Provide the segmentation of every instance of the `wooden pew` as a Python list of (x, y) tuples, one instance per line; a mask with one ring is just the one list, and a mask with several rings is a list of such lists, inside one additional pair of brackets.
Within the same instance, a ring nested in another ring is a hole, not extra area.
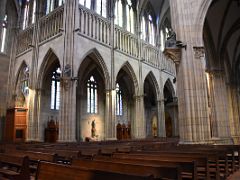
[(152, 180), (154, 179), (151, 174), (143, 175), (139, 174), (135, 175), (128, 174), (116, 173), (102, 171), (91, 169), (84, 168), (80, 168), (75, 166), (71, 166), (40, 161), (38, 166), (38, 170), (36, 176), (36, 180), (54, 180), (52, 179), (63, 180), (102, 180), (106, 179), (119, 180), (129, 179), (134, 180)]
[(206, 150), (205, 152), (201, 151), (197, 151), (185, 150), (186, 151), (180, 150), (171, 150), (167, 151), (137, 151), (133, 152), (133, 150), (130, 154), (150, 155), (161, 156), (165, 157), (169, 156), (180, 157), (197, 158), (207, 158), (208, 160), (208, 166), (211, 176), (214, 174), (217, 177), (223, 176), (226, 177), (229, 175), (229, 171), (227, 158), (226, 154), (221, 151), (207, 152)]
[[(207, 157), (203, 156), (193, 155), (183, 155), (179, 153), (180, 154), (170, 154), (172, 153), (166, 154), (158, 154), (160, 155), (152, 154), (132, 154), (134, 153), (128, 154), (118, 153), (114, 153), (112, 157), (114, 158), (129, 159), (149, 160), (154, 160), (165, 161), (176, 162), (181, 161), (179, 162), (190, 161), (195, 161), (197, 165), (197, 174), (198, 178), (202, 177), (200, 178), (210, 179), (211, 175), (211, 171), (208, 161), (209, 161)], [(215, 179), (219, 179), (219, 175), (218, 170), (212, 170), (215, 174), (214, 175)]]
[(197, 178), (197, 165), (196, 161), (192, 161), (184, 160), (180, 159), (180, 160), (176, 158), (174, 161), (164, 159), (160, 160), (156, 159), (140, 159), (122, 158), (117, 158), (102, 156), (96, 156), (92, 159), (95, 161), (106, 161), (120, 163), (124, 163), (142, 165), (155, 165), (170, 166), (168, 165), (180, 166), (182, 171), (181, 174), (181, 178), (188, 179), (192, 179), (196, 180)]
[(0, 156), (0, 172), (2, 179), (7, 178), (7, 179), (18, 180), (30, 180), (30, 179), (29, 160), (27, 156), (21, 157), (5, 154), (1, 153)]
[(169, 179), (180, 180), (181, 178), (181, 168), (180, 166), (172, 165), (140, 165), (127, 163), (123, 163), (104, 161), (98, 161), (82, 159), (73, 159), (72, 164), (74, 166), (76, 166), (82, 168), (92, 169), (109, 172), (136, 175), (141, 174), (145, 176), (151, 174), (154, 178), (159, 179), (165, 179), (163, 178)]

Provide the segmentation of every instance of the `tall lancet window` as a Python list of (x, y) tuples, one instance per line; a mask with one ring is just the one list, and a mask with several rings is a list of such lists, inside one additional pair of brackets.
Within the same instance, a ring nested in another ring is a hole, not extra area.
[(29, 94), (29, 86), (28, 88), (29, 84), (29, 69), (27, 66), (23, 68), (23, 70), (21, 78), (21, 88), (22, 92), (25, 96)]
[(33, 4), (32, 15), (32, 24), (36, 23), (35, 22), (36, 12), (36, 0), (33, 0)]
[(120, 25), (118, 26), (123, 27), (123, 8), (122, 1), (120, 0), (116, 0), (115, 5), (115, 24)]
[(93, 113), (91, 114), (97, 113), (98, 104), (98, 100), (97, 95), (98, 97), (97, 90), (97, 84), (93, 76), (92, 76), (88, 79), (87, 84), (87, 113)]
[(23, 14), (23, 27), (21, 28), (26, 29), (28, 27), (29, 17), (29, 10), (30, 0), (26, 0), (24, 7)]
[(144, 15), (142, 18), (141, 25), (141, 39), (146, 40), (146, 23)]
[(106, 18), (107, 16), (107, 1), (105, 0), (96, 0), (95, 4), (96, 10), (95, 11), (102, 16)]
[(150, 14), (148, 17), (148, 31), (149, 39), (149, 43), (153, 45), (155, 44), (155, 38), (154, 40), (155, 34), (153, 22), (152, 16)]
[(51, 89), (51, 109), (54, 110), (59, 110), (60, 104), (60, 82), (59, 78), (61, 73), (61, 71), (59, 67), (55, 69), (52, 74)]
[(127, 0), (126, 9), (127, 25), (127, 31), (132, 32), (130, 33), (134, 33), (134, 22), (135, 24), (134, 19), (134, 13), (132, 5), (131, 0)]
[(116, 85), (116, 115), (121, 116), (123, 115), (123, 110), (122, 95), (122, 90), (121, 92), (118, 82)]
[(7, 29), (7, 15), (5, 15), (4, 20), (2, 23), (2, 28), (3, 26), (1, 34), (1, 41), (2, 39), (0, 46), (0, 52), (3, 52), (1, 53), (5, 52), (6, 39)]

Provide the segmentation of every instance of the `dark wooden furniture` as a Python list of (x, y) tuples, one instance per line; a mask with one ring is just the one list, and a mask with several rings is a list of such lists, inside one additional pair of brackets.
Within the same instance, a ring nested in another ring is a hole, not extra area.
[(30, 180), (30, 179), (29, 160), (27, 156), (20, 156), (22, 157), (5, 154), (0, 154), (0, 179), (4, 179), (5, 178), (13, 180)]
[(26, 108), (18, 107), (14, 107), (16, 108), (7, 109), (6, 121), (5, 126), (5, 135), (4, 137), (5, 141), (10, 142), (24, 142), (26, 138), (27, 124), (27, 110)]
[(96, 180), (102, 180), (106, 179), (119, 180), (127, 179), (136, 180), (148, 180), (153, 179), (152, 176), (146, 175), (148, 176), (140, 175), (142, 174), (135, 175), (119, 173), (114, 173), (96, 170), (92, 169), (76, 167), (77, 166), (69, 166), (58, 164), (40, 161), (38, 166), (38, 170), (36, 176), (36, 180), (51, 180), (55, 179), (60, 180)]
[(180, 180), (181, 178), (181, 167), (176, 165), (142, 165), (126, 163), (122, 163), (97, 160), (93, 160), (77, 159), (73, 159), (72, 161), (72, 165), (80, 168), (93, 169), (106, 172), (117, 173), (125, 174), (130, 175), (134, 175), (136, 176), (140, 174), (145, 176), (149, 176), (150, 175), (154, 177), (152, 178), (159, 179), (165, 179)]
[(58, 122), (57, 124), (54, 120), (50, 120), (48, 123), (47, 128), (45, 130), (45, 142), (48, 142), (53, 143), (57, 142), (58, 136)]

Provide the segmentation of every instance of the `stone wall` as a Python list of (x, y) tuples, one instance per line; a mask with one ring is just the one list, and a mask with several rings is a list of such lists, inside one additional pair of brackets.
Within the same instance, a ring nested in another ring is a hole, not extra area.
[(0, 53), (0, 140), (2, 140), (3, 134), (4, 123), (6, 115), (6, 103), (7, 89), (8, 75), (9, 59), (10, 58), (5, 55)]

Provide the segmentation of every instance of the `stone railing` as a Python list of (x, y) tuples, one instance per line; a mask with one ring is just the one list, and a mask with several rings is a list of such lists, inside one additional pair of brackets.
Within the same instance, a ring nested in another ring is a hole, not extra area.
[(143, 49), (142, 48), (143, 52), (143, 57), (142, 57), (145, 62), (153, 66), (158, 67), (159, 67), (159, 53), (161, 53), (158, 48), (144, 42), (143, 43), (143, 47), (142, 45)]
[(34, 30), (33, 26), (29, 26), (29, 27), (19, 32), (18, 37), (17, 53), (18, 54), (19, 54), (27, 50), (31, 47), (33, 38), (33, 28)]
[[(175, 75), (175, 66), (173, 62), (165, 57), (160, 49), (141, 40), (138, 40), (137, 36), (131, 33), (116, 25), (115, 24), (114, 35), (114, 49), (122, 52), (135, 58), (141, 58), (142, 61), (150, 65), (161, 69), (174, 75)], [(81, 5), (79, 5), (79, 31), (78, 29), (79, 34), (89, 38), (93, 40), (104, 44), (109, 46), (111, 42), (111, 22), (105, 18), (102, 17), (93, 11), (88, 9)], [(139, 48), (141, 48), (141, 55), (139, 55)]]
[(121, 28), (116, 26), (115, 29), (115, 43), (114, 45), (115, 49), (119, 50), (127, 54), (137, 58), (138, 56), (138, 37), (133, 34), (129, 32), (124, 30)]
[(80, 15), (79, 20), (79, 30), (80, 34), (82, 34), (91, 38), (107, 45), (110, 45), (110, 26), (111, 28), (110, 22), (106, 19), (100, 16), (94, 12), (80, 5), (79, 6)]
[(162, 71), (167, 72), (175, 76), (176, 76), (176, 72), (175, 63), (170, 59), (168, 59), (162, 52), (158, 55), (160, 55), (159, 59), (161, 60), (160, 63), (160, 67)]
[(39, 42), (42, 42), (49, 39), (50, 38), (60, 33), (63, 28), (63, 13), (64, 9), (63, 6), (57, 8), (46, 16), (42, 17), (39, 21)]

